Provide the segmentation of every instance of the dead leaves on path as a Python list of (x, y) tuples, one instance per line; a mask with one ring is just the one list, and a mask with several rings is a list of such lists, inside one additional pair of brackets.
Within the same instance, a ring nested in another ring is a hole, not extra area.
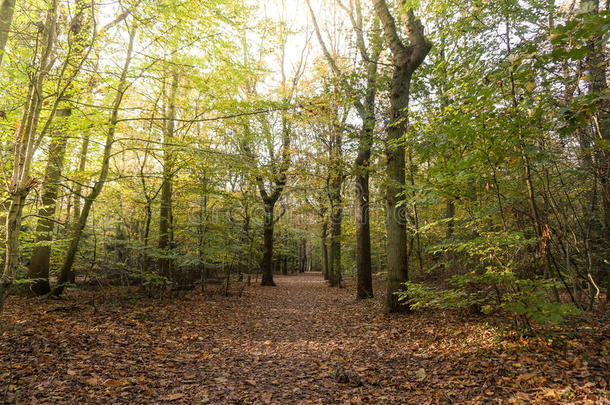
[[(0, 320), (0, 386), (6, 402), (101, 403), (228, 403), (241, 404), (344, 403), (348, 404), (395, 403), (603, 403), (608, 400), (609, 357), (610, 349), (608, 323), (601, 322), (554, 339), (529, 339), (499, 340), (497, 331), (484, 323), (459, 321), (454, 315), (427, 312), (398, 317), (383, 317), (378, 301), (356, 302), (350, 289), (329, 289), (315, 276), (279, 277), (277, 288), (251, 287), (240, 301), (235, 297), (206, 299), (194, 294), (170, 302), (145, 300), (123, 304), (110, 300), (95, 311), (87, 306), (68, 313), (48, 310), (66, 304), (12, 298)], [(81, 292), (70, 298), (74, 303), (85, 302), (87, 293)]]

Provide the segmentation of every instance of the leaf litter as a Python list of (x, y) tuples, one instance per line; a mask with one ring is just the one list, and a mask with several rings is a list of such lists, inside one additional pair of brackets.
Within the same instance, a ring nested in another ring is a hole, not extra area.
[[(12, 296), (0, 318), (0, 398), (7, 403), (127, 403), (340, 404), (556, 403), (589, 404), (609, 403), (608, 387), (610, 376), (610, 329), (606, 318), (555, 336), (526, 338), (501, 332), (484, 318), (463, 319), (454, 313), (420, 312), (397, 316), (383, 316), (381, 299), (356, 302), (352, 288), (330, 289), (317, 273), (277, 277), (278, 288), (250, 286), (241, 297), (203, 296), (194, 292), (172, 299), (159, 300), (141, 299), (113, 305), (83, 306), (74, 311), (55, 311), (54, 307), (66, 306), (66, 302), (48, 302)], [(68, 298), (76, 307), (87, 300), (88, 291), (77, 291)]]

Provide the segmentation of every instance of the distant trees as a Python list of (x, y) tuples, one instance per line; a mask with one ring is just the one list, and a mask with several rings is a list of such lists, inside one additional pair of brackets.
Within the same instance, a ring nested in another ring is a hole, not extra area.
[(372, 147), (374, 142), (374, 133), (376, 121), (376, 97), (378, 90), (378, 63), (382, 49), (382, 39), (378, 20), (373, 17), (371, 27), (365, 27), (362, 3), (358, 0), (349, 3), (348, 7), (337, 1), (338, 6), (345, 10), (355, 35), (356, 48), (360, 55), (359, 61), (364, 71), (364, 89), (355, 89), (349, 81), (347, 75), (353, 72), (343, 72), (327, 45), (310, 2), (306, 1), (312, 17), (312, 22), (324, 56), (328, 63), (339, 84), (343, 86), (353, 104), (362, 123), (358, 134), (358, 151), (355, 161), (355, 210), (356, 236), (357, 298), (362, 299), (371, 298), (373, 294), (372, 282), (371, 253), (369, 214), (370, 205), (369, 184), (369, 167)]

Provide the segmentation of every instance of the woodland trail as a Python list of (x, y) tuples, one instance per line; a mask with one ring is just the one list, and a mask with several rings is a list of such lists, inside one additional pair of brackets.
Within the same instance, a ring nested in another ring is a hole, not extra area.
[[(194, 292), (162, 301), (145, 299), (121, 302), (111, 299), (94, 305), (83, 305), (83, 296), (59, 303), (12, 298), (0, 320), (0, 398), (9, 403), (125, 403), (329, 404), (470, 403), (528, 403), (537, 399), (545, 402), (604, 403), (609, 374), (605, 358), (590, 347), (605, 348), (608, 329), (593, 333), (560, 350), (541, 343), (499, 342), (497, 330), (480, 321), (465, 322), (440, 313), (419, 313), (390, 317), (382, 316), (380, 299), (356, 303), (352, 288), (329, 289), (318, 272), (296, 276), (276, 276), (277, 287), (248, 286), (242, 297), (202, 296)], [(584, 351), (589, 361), (582, 363)]]

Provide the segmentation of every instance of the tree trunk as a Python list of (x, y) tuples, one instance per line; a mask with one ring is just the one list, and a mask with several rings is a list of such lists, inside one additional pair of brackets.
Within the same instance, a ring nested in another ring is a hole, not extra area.
[(408, 280), (408, 263), (406, 225), (407, 215), (405, 205), (401, 205), (401, 195), (405, 186), (405, 148), (400, 140), (407, 133), (406, 111), (408, 107), (411, 72), (405, 65), (394, 66), (390, 90), (391, 122), (387, 131), (386, 156), (386, 167), (387, 181), (385, 197), (386, 201), (387, 257), (387, 287), (385, 305), (385, 312), (393, 312), (409, 309), (405, 306), (400, 306), (396, 293), (402, 289), (402, 284)]
[(0, 7), (0, 66), (2, 62), (5, 51), (7, 41), (14, 14), (15, 0), (2, 0), (2, 3)]
[(136, 29), (133, 27), (130, 32), (130, 36), (127, 54), (119, 82), (111, 113), (106, 137), (104, 147), (101, 170), (98, 179), (89, 195), (85, 199), (83, 208), (78, 221), (74, 226), (70, 243), (67, 253), (59, 273), (58, 284), (52, 292), (55, 295), (61, 295), (66, 284), (69, 280), (81, 237), (87, 221), (92, 205), (101, 192), (107, 178), (112, 154), (112, 149), (115, 138), (115, 133), (118, 120), (118, 114), (127, 86), (127, 73), (131, 62)]
[(322, 256), (321, 261), (322, 269), (322, 273), (324, 280), (329, 280), (329, 265), (328, 256), (327, 235), (328, 221), (325, 220), (322, 224), (321, 237), (321, 254)]
[[(176, 108), (175, 103), (178, 84), (178, 73), (172, 74), (172, 80), (168, 103), (167, 121), (164, 127), (164, 139), (163, 150), (164, 154), (163, 171), (163, 182), (161, 192), (161, 196), (159, 220), (159, 238), (158, 247), (163, 251), (163, 255), (171, 254), (173, 247), (173, 226), (172, 205), (173, 183), (173, 158), (171, 148), (171, 143), (174, 135), (175, 127)], [(164, 257), (160, 259), (159, 267), (160, 275), (169, 280), (173, 278), (173, 272), (174, 262), (172, 258)]]
[(19, 227), (21, 223), (21, 218), (26, 194), (13, 194), (6, 219), (6, 259), (4, 272), (0, 281), (0, 314), (3, 308), (4, 302), (10, 291), (19, 262)]
[[(371, 258), (370, 225), (369, 220), (369, 190), (368, 157), (363, 156), (362, 159), (357, 159), (355, 220), (356, 224), (356, 250), (357, 272), (357, 299), (367, 299), (373, 297)], [(370, 148), (366, 154), (370, 156)]]
[(446, 239), (450, 239), (453, 236), (454, 230), (455, 204), (453, 200), (450, 197), (446, 202), (446, 211), (445, 218), (449, 221), (447, 222), (446, 235)]
[(274, 228), (275, 221), (274, 220), (274, 204), (268, 203), (264, 203), (264, 245), (263, 256), (261, 265), (262, 277), (261, 286), (275, 286), (273, 279), (273, 273), (272, 262), (273, 258)]
[[(36, 242), (42, 245), (36, 246), (33, 250), (28, 271), (28, 278), (36, 280), (31, 286), (31, 290), (38, 295), (42, 295), (50, 292), (49, 277), (49, 271), (51, 247), (49, 243), (53, 238), (53, 232), (55, 225), (54, 218), (56, 210), (57, 198), (67, 141), (67, 137), (65, 132), (65, 128), (60, 128), (57, 135), (57, 138), (52, 141), (49, 147), (48, 161), (46, 166), (41, 197), (42, 206), (38, 211), (39, 218), (36, 229)], [(57, 110), (56, 116), (61, 117), (69, 117), (71, 114), (71, 109), (67, 108), (62, 110)]]
[(331, 222), (331, 239), (329, 257), (330, 269), (329, 280), (331, 288), (341, 286), (342, 280), (341, 251), (341, 227), (342, 209), (336, 206), (333, 210), (335, 218)]
[[(598, 98), (596, 110), (592, 117), (593, 125), (596, 138), (595, 145), (608, 145), (610, 141), (610, 101), (607, 96), (608, 88), (606, 77), (608, 68), (605, 44), (602, 40), (601, 32), (588, 43), (589, 51), (586, 61), (588, 73), (590, 92), (596, 95), (606, 95)], [(597, 146), (596, 156), (598, 156), (597, 167), (598, 174), (602, 188), (602, 197), (603, 201), (606, 249), (605, 257), (610, 258), (610, 150), (606, 147)], [(581, 7), (592, 14), (599, 14), (599, 0), (583, 0)], [(607, 291), (610, 291), (610, 260), (605, 260), (607, 280)], [(606, 304), (610, 303), (610, 293), (606, 293)]]
[(341, 286), (342, 280), (341, 252), (341, 237), (343, 212), (341, 191), (344, 178), (343, 167), (343, 159), (342, 136), (341, 129), (334, 123), (329, 142), (330, 148), (330, 160), (328, 190), (330, 206), (330, 229), (329, 272), (329, 283), (331, 287), (337, 287)]
[(407, 215), (405, 206), (400, 204), (401, 200), (400, 195), (405, 189), (405, 148), (401, 138), (408, 132), (408, 112), (410, 85), (413, 72), (421, 65), (431, 48), (431, 43), (425, 38), (423, 25), (416, 19), (412, 10), (407, 8), (406, 0), (400, 0), (398, 4), (404, 8), (401, 14), (403, 25), (410, 43), (406, 46), (397, 31), (396, 24), (384, 0), (374, 0), (374, 8), (383, 28), (384, 34), (392, 54), (393, 72), (390, 87), (390, 122), (387, 130), (386, 151), (386, 169), (387, 173), (386, 188), (387, 268), (388, 278), (385, 305), (385, 312), (395, 312), (408, 309), (408, 307), (399, 305), (397, 293), (408, 278), (408, 267), (406, 225)]
[[(74, 188), (74, 211), (73, 213), (74, 223), (77, 223), (80, 216), (81, 210), (81, 201), (82, 187), (84, 180), (79, 178), (79, 181), (75, 183)], [(83, 136), (81, 147), (79, 154), (78, 172), (83, 173), (86, 167), (87, 159), (88, 148), (90, 136), (88, 132)]]
[(299, 273), (303, 273), (306, 271), (307, 267), (307, 240), (304, 238), (301, 239), (300, 252), (300, 266)]

